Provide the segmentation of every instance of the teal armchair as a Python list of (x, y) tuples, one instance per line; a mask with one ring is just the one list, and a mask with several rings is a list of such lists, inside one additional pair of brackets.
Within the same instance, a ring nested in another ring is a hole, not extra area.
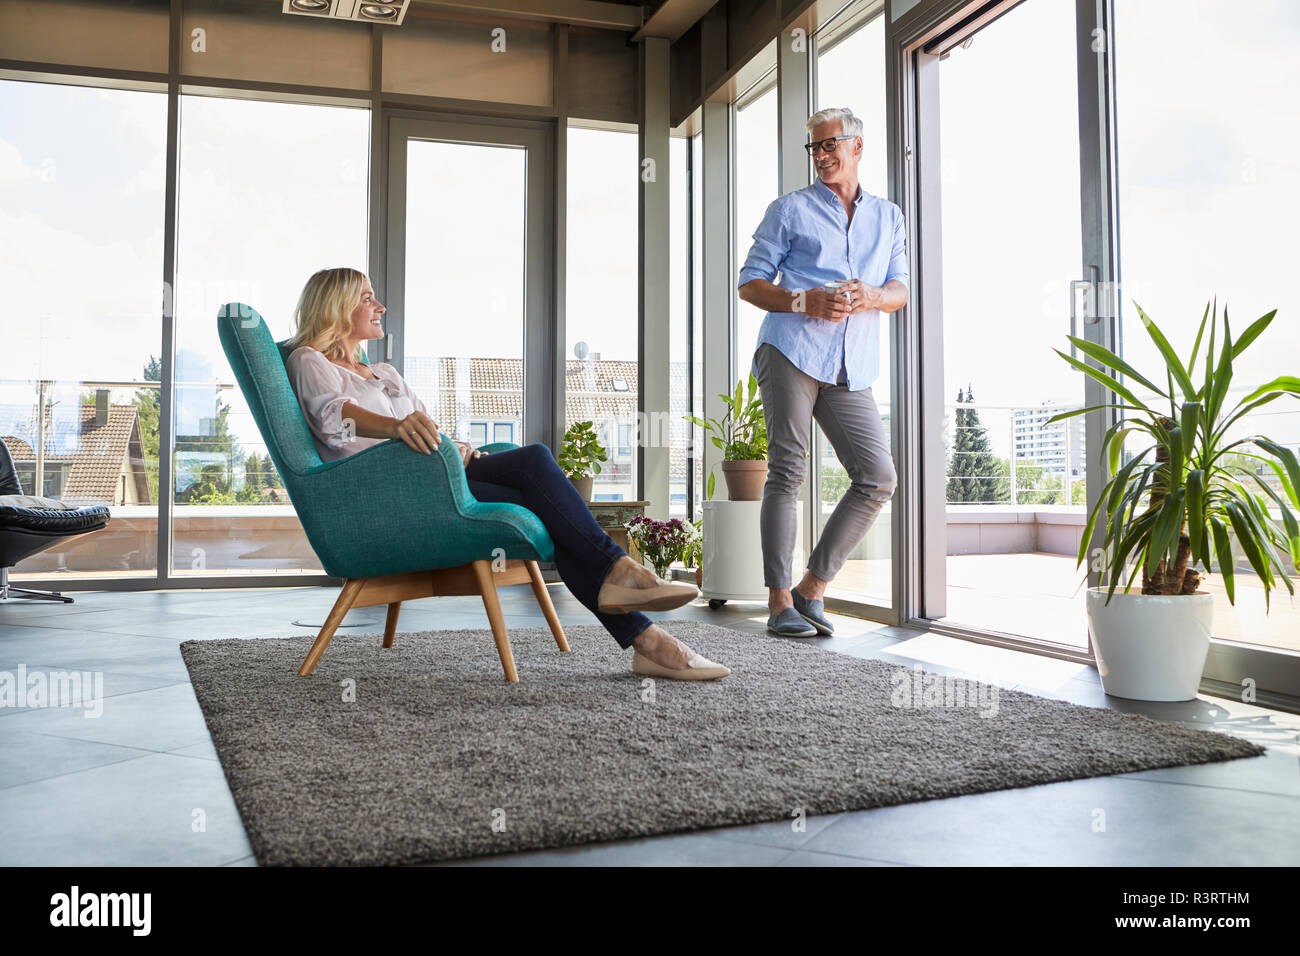
[[(340, 460), (322, 462), (285, 370), (286, 344), (275, 342), (259, 312), (243, 303), (226, 303), (218, 312), (218, 332), (223, 349), (308, 538), (326, 573), (344, 580), (341, 592), (298, 674), (310, 674), (350, 608), (387, 604), (383, 647), (392, 648), (401, 601), (431, 596), (476, 594), (482, 597), (507, 681), (518, 680), (496, 587), (529, 583), (561, 651), (569, 649), (537, 563), (554, 559), (554, 544), (540, 519), (526, 508), (512, 503), (476, 501), (469, 489), (460, 454), (453, 441), (443, 441), (431, 456), (418, 453), (401, 441), (388, 440)], [(482, 446), (488, 452), (516, 447), (508, 442)], [(361, 501), (374, 501), (377, 507), (358, 507)]]

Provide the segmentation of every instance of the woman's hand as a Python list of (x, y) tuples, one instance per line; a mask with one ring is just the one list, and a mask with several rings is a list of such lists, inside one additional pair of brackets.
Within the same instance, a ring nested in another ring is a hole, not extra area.
[(467, 466), (473, 459), (479, 457), (484, 454), (467, 442), (456, 440), (455, 442), (461, 453), (463, 465)]
[(438, 427), (424, 412), (414, 411), (403, 419), (396, 420), (391, 433), (388, 437), (401, 440), (417, 452), (429, 454), (440, 445), (440, 436)]

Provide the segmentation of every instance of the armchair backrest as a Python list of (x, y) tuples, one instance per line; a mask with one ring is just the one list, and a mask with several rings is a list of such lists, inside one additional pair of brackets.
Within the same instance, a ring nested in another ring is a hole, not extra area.
[(276, 467), (287, 481), (322, 463), (297, 398), (291, 387), (285, 367), (286, 349), (283, 343), (274, 342), (264, 320), (256, 310), (244, 303), (232, 302), (222, 306), (218, 313), (218, 332), (225, 354)]
[(17, 495), (23, 493), (11, 455), (5, 442), (0, 441), (0, 495)]

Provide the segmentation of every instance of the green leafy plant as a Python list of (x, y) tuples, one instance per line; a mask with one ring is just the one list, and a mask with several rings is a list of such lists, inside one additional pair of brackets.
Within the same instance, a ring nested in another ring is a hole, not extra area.
[[(724, 460), (733, 461), (765, 460), (767, 456), (767, 435), (757, 378), (750, 372), (747, 387), (744, 378), (738, 380), (733, 395), (717, 393), (726, 405), (726, 411), (721, 421), (684, 415), (684, 419), (711, 432), (710, 441), (723, 452)], [(706, 498), (713, 498), (716, 476), (711, 472), (707, 479)]]
[(598, 475), (602, 469), (600, 463), (606, 461), (608, 457), (607, 450), (600, 442), (592, 420), (572, 423), (565, 432), (563, 445), (557, 462), (568, 477), (575, 478)]
[(702, 563), (702, 548), (703, 542), (702, 533), (703, 517), (693, 522), (688, 522), (693, 531), (682, 553), (682, 559), (685, 565), (689, 568), (699, 567)]
[[(1124, 416), (1106, 431), (1098, 453), (1113, 477), (1104, 487), (1084, 529), (1077, 560), (1081, 567), (1100, 520), (1108, 603), (1130, 564), (1126, 593), (1141, 569), (1143, 594), (1192, 594), (1202, 579), (1197, 564), (1209, 573), (1215, 556), (1229, 601), (1235, 603), (1231, 533), (1264, 587), (1266, 603), (1280, 580), (1292, 595), (1295, 591), (1281, 554), (1288, 554), (1293, 568), (1300, 564), (1300, 525), (1292, 509), (1300, 509), (1300, 463), (1294, 450), (1258, 434), (1230, 439), (1228, 431), (1254, 409), (1287, 396), (1300, 398), (1300, 377), (1282, 375), (1248, 393), (1228, 411), (1225, 406), (1235, 360), (1272, 322), (1276, 309), (1252, 323), (1238, 339), (1233, 340), (1225, 306), (1220, 345), (1216, 356), (1217, 304), (1207, 305), (1188, 362), (1184, 364), (1154, 322), (1138, 307), (1144, 327), (1164, 359), (1167, 387), (1162, 389), (1108, 349), (1072, 335), (1069, 339), (1095, 366), (1056, 350), (1057, 354), (1123, 400), (1054, 415), (1051, 423), (1101, 408), (1120, 408)], [(1126, 435), (1147, 432), (1153, 443), (1120, 465)], [(1114, 372), (1158, 395), (1160, 409), (1149, 407)], [(1209, 337), (1201, 371), (1196, 366), (1208, 320)], [(1277, 488), (1264, 479), (1265, 469), (1277, 478)]]

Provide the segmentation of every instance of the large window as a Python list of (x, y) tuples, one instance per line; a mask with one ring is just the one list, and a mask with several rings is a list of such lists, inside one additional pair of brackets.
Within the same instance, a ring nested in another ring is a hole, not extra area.
[[(1134, 308), (1135, 301), (1159, 326), (1182, 356), (1188, 355), (1206, 305), (1216, 297), (1221, 311), (1226, 305), (1235, 334), (1269, 310), (1279, 310), (1269, 330), (1236, 361), (1226, 407), (1279, 374), (1300, 375), (1300, 292), (1291, 281), (1295, 270), (1294, 224), (1300, 216), (1300, 71), (1293, 51), (1300, 36), (1300, 8), (1293, 4), (1220, 5), (1169, 0), (1117, 0), (1115, 18), (1122, 347), (1127, 360), (1140, 371), (1164, 367)], [(1216, 595), (1215, 635), (1229, 640), (1300, 650), (1300, 608), (1282, 588), (1273, 594), (1271, 613), (1266, 614), (1262, 588), (1243, 557), (1238, 566), (1235, 608), (1228, 604), (1220, 575), (1211, 575), (1203, 584)], [(1240, 435), (1261, 434), (1300, 450), (1300, 413), (1294, 400), (1266, 404), (1242, 420)]]
[(566, 323), (566, 428), (575, 422), (592, 421), (610, 457), (593, 483), (593, 495), (602, 500), (632, 500), (636, 498), (636, 443), (624, 454), (618, 454), (618, 424), (635, 424), (638, 402), (638, 174), (638, 136), (632, 133), (571, 127), (568, 132)]
[[(865, 193), (888, 198), (884, 27), (885, 17), (882, 13), (865, 24), (843, 28), (831, 23), (828, 37), (818, 37), (816, 68), (816, 110), (846, 106), (863, 121), (863, 152), (859, 167), (859, 185)], [(885, 606), (892, 605), (892, 536), (894, 500), (884, 505), (875, 523), (848, 558), (832, 589), (834, 596)], [(820, 503), (814, 518), (816, 536), (849, 487), (849, 477), (819, 425), (814, 424), (814, 459), (820, 469)], [(892, 327), (897, 314), (880, 315), (878, 378), (870, 388), (889, 435), (892, 417), (891, 382)]]
[[(525, 414), (523, 361), (527, 198), (527, 151), (520, 147), (395, 136), (392, 148), (406, 149), (404, 335), (404, 378), (421, 397), (442, 432), (475, 444), (504, 441), (521, 444)], [(486, 419), (481, 431), (473, 425)]]
[[(690, 148), (691, 156), (690, 234), (693, 238), (691, 245), (691, 314), (693, 318), (691, 326), (692, 347), (690, 368), (692, 413), (697, 419), (704, 416), (703, 393), (703, 331), (705, 319), (703, 308), (703, 193), (703, 136), (701, 132), (692, 137)], [(692, 519), (700, 518), (706, 488), (704, 477), (704, 430), (693, 426), (691, 445), (693, 460), (692, 480), (694, 492), (695, 514), (691, 515)]]
[(0, 360), (0, 435), (14, 460), (23, 491), (79, 505), (107, 505), (113, 517), (105, 531), (72, 539), (18, 563), (14, 579), (57, 571), (106, 576), (152, 576), (156, 567), (163, 231), (166, 99), (163, 94), (0, 80), (0, 279), (8, 293)]
[[(367, 270), (367, 183), (369, 115), (365, 110), (183, 95), (180, 105), (180, 166), (178, 190), (175, 401), (174, 572), (184, 574), (317, 570), (321, 567), (306, 540), (217, 337), (216, 314), (223, 303), (240, 300), (262, 314), (277, 342), (294, 333), (294, 307), (307, 277), (321, 268), (345, 265)], [(150, 177), (161, 182), (161, 166)]]
[(688, 230), (690, 226), (688, 155), (690, 140), (674, 137), (670, 142), (671, 177), (670, 246), (670, 420), (669, 517), (687, 517), (688, 458), (692, 453), (690, 446), (695, 428), (681, 417), (689, 412), (690, 386), (690, 370), (688, 362), (688, 345), (690, 333), (691, 267)]
[[(743, 263), (753, 242), (753, 237), (769, 204), (778, 197), (777, 94), (774, 84), (768, 91), (745, 103), (735, 112), (735, 228), (736, 270)], [(758, 334), (765, 313), (737, 296), (735, 365), (733, 381), (749, 377)]]

